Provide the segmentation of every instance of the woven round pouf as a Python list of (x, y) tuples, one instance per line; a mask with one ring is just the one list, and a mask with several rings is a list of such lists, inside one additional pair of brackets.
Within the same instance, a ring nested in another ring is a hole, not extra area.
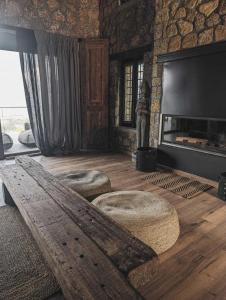
[(100, 195), (104, 193), (107, 193), (111, 191), (111, 184), (110, 180), (107, 175), (102, 172), (94, 170), (76, 170), (76, 171), (59, 174), (56, 176), (61, 182), (62, 183), (83, 196), (89, 200), (91, 200)]
[(13, 144), (13, 140), (9, 134), (3, 133), (2, 132), (3, 147), (5, 151), (10, 149), (11, 147), (12, 149)]
[(120, 191), (102, 195), (95, 199), (92, 203), (114, 220), (128, 230), (136, 237), (152, 248), (157, 254), (161, 254), (173, 246), (178, 239), (180, 230), (178, 216), (175, 209), (168, 201), (153, 193), (138, 191)]
[(20, 133), (18, 137), (18, 141), (22, 144), (30, 148), (32, 148), (36, 147), (36, 145), (32, 131), (33, 130), (27, 130), (25, 131)]

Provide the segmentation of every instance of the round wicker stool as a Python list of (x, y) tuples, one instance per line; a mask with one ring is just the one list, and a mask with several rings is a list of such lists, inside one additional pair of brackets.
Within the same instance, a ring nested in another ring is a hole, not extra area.
[(104, 193), (107, 193), (111, 191), (111, 183), (107, 175), (102, 172), (93, 170), (76, 170), (76, 171), (59, 174), (56, 176), (62, 183), (83, 196), (89, 200), (91, 200), (100, 195)]
[(33, 130), (27, 130), (22, 132), (21, 132), (18, 137), (18, 141), (22, 144), (30, 148), (35, 148), (36, 146), (36, 145), (32, 131)]
[(168, 201), (153, 193), (137, 191), (121, 191), (119, 192), (115, 192), (102, 195), (95, 199), (92, 203), (109, 216), (128, 230), (136, 237), (151, 247), (157, 254), (161, 254), (173, 246), (177, 240), (180, 232), (178, 216), (175, 209)]
[(5, 151), (10, 149), (11, 147), (12, 149), (13, 144), (13, 140), (9, 134), (3, 133), (2, 132), (3, 147)]

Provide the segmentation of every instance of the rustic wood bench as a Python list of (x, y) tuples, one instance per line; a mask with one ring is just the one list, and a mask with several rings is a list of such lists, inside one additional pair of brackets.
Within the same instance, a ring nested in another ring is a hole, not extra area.
[(138, 240), (101, 212), (81, 196), (63, 185), (34, 160), (24, 155), (16, 159), (16, 164), (5, 167), (0, 170), (7, 204), (16, 205), (24, 219), (63, 291), (65, 298), (73, 300), (78, 299), (121, 299), (126, 300), (143, 299), (138, 290), (139, 285), (147, 282), (156, 270), (158, 261), (157, 256), (153, 250)]

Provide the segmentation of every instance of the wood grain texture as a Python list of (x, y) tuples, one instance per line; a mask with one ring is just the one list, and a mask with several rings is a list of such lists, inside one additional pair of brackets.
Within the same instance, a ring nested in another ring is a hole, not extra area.
[(83, 147), (86, 149), (108, 149), (108, 79), (109, 57), (108, 40), (100, 39), (91, 40), (87, 39), (81, 45), (81, 59), (82, 63), (81, 70), (82, 85), (81, 83), (82, 91), (83, 115)]
[(127, 232), (78, 194), (65, 187), (53, 176), (44, 170), (42, 166), (29, 157), (20, 157), (16, 159), (17, 165), (9, 166), (1, 170), (2, 178), (5, 186), (6, 194), (10, 194), (16, 204), (56, 277), (62, 289), (66, 299), (141, 299), (140, 294), (128, 283), (127, 278), (137, 286), (151, 278), (156, 270), (157, 256), (154, 251)]
[[(27, 172), (20, 167), (16, 166), (10, 166), (6, 169), (1, 171), (5, 185), (12, 196), (26, 223), (30, 229), (43, 254), (56, 277), (63, 291), (65, 298), (70, 300), (75, 299), (141, 299), (140, 295), (129, 285), (125, 278), (102, 252), (83, 232), (80, 228), (37, 183)], [(26, 185), (22, 184), (26, 181)]]
[[(139, 288), (139, 291), (146, 300), (166, 300), (170, 299), (175, 300), (211, 300), (215, 299), (220, 300), (226, 299), (226, 210), (226, 204), (217, 198), (216, 189), (204, 193), (192, 199), (186, 199), (153, 185), (144, 180), (147, 174), (135, 170), (130, 158), (124, 155), (118, 154), (112, 154), (90, 155), (92, 154), (58, 158), (56, 157), (51, 158), (39, 157), (37, 159), (45, 168), (53, 174), (57, 174), (58, 172), (82, 169), (95, 169), (106, 172), (112, 183), (113, 190), (138, 190), (153, 191), (168, 200), (176, 208), (179, 215), (181, 229), (181, 233), (178, 241), (175, 246), (165, 253), (160, 256), (160, 264), (158, 272), (149, 283), (144, 286)], [(180, 171), (180, 175), (190, 177), (217, 187), (217, 183), (197, 176), (193, 176)]]
[(156, 269), (157, 256), (153, 250), (139, 241), (125, 230), (121, 228), (118, 224), (108, 217), (78, 194), (66, 187), (60, 184), (59, 180), (44, 170), (42, 166), (34, 160), (28, 157), (20, 157), (16, 159), (18, 165), (22, 166), (25, 171), (37, 181), (37, 182), (58, 204), (83, 231), (86, 235), (96, 243), (100, 248), (111, 260), (124, 275), (128, 276), (129, 272), (150, 260), (152, 261), (153, 269), (152, 271)]

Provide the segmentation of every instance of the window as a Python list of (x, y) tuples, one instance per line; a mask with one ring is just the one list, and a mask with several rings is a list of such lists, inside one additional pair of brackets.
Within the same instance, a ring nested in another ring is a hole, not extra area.
[(14, 156), (18, 154), (22, 154), (34, 152), (35, 153), (39, 152), (35, 144), (34, 138), (30, 129), (30, 122), (26, 102), (23, 79), (21, 69), (19, 52), (13, 51), (8, 51), (0, 50), (0, 126), (0, 159), (3, 159), (8, 156)]
[(121, 112), (120, 125), (125, 126), (132, 127), (136, 128), (136, 106), (140, 93), (140, 88), (143, 78), (144, 65), (143, 61), (137, 61), (129, 62), (122, 64), (121, 85)]

